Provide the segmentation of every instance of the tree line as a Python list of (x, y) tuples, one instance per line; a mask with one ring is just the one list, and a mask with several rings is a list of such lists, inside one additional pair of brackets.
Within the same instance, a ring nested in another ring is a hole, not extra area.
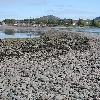
[(62, 26), (60, 25), (67, 26), (82, 26), (80, 27), (89, 26), (100, 27), (100, 21), (98, 20), (92, 19), (94, 20), (86, 19), (88, 20), (80, 19), (79, 17), (79, 20), (75, 20), (68, 18), (70, 19), (64, 19), (50, 18), (52, 19), (48, 18), (32, 18), (28, 19), (19, 20), (13, 19), (6, 19), (1, 22), (5, 22), (6, 24), (13, 25), (15, 22), (16, 24), (16, 20), (18, 23), (23, 23), (32, 25), (35, 24), (46, 24), (48, 26)]

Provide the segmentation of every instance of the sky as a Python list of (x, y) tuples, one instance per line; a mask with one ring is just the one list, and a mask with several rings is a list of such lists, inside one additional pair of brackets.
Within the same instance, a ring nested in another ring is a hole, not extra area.
[(48, 15), (53, 15), (60, 18), (68, 18), (66, 19), (70, 18), (75, 20), (76, 18), (76, 20), (80, 18), (85, 19), (94, 19), (95, 17), (99, 17), (100, 15), (100, 0), (0, 0), (0, 20), (9, 19), (22, 19), (33, 18), (37, 18)]

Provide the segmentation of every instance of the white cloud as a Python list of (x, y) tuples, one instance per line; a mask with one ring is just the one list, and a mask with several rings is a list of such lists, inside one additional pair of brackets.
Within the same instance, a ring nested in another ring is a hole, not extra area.
[(66, 5), (69, 7), (74, 7), (76, 6), (70, 5)]
[(48, 4), (48, 1), (46, 0), (0, 0), (0, 5), (5, 4), (22, 4), (28, 6), (37, 6), (40, 5), (38, 6)]
[(67, 10), (59, 11), (58, 12), (58, 13), (63, 14), (95, 14), (97, 13), (86, 11), (77, 10), (71, 9), (65, 9)]
[(71, 9), (64, 9), (66, 10), (60, 9), (62, 10), (48, 10), (45, 12), (50, 13), (63, 15), (61, 14), (65, 15), (66, 14), (84, 14), (82, 15), (87, 14), (95, 14), (97, 13), (86, 11), (77, 10)]
[(66, 7), (63, 5), (54, 5), (52, 6), (61, 7)]
[(72, 5), (52, 5), (59, 8), (61, 8), (72, 7), (76, 7)]
[(35, 1), (31, 1), (27, 2), (26, 6), (39, 6), (48, 4), (48, 1), (46, 0), (33, 0)]

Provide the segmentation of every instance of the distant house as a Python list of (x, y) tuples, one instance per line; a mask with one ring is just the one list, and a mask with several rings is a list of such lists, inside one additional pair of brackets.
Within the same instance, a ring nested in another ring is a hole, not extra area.
[(68, 25), (68, 23), (65, 24)]
[(26, 26), (26, 23), (22, 23), (22, 26)]
[(89, 24), (89, 22), (86, 22), (87, 27)]
[(76, 24), (74, 21), (72, 25), (75, 26)]
[(14, 23), (14, 26), (18, 26), (18, 24), (16, 23)]
[(78, 24), (78, 20), (73, 20), (73, 24), (72, 25), (74, 26)]
[(18, 26), (19, 25), (19, 21), (17, 19), (13, 25), (14, 26)]
[(34, 27), (35, 27), (38, 25), (36, 24), (31, 25)]
[(90, 21), (88, 22), (87, 20), (86, 24), (87, 26), (92, 25), (92, 21)]
[(5, 25), (7, 23), (0, 21), (0, 25)]

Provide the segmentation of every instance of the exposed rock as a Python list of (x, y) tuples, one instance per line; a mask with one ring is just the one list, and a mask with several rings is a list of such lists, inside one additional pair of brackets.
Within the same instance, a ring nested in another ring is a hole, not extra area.
[(14, 99), (23, 100), (27, 100), (31, 99), (40, 100), (65, 100), (67, 99), (72, 100), (76, 100), (80, 99), (85, 100), (88, 98), (92, 100), (95, 99), (100, 98), (100, 67), (100, 38), (96, 38), (88, 36), (77, 33), (68, 32), (62, 31), (53, 31), (51, 30), (43, 35), (42, 37), (35, 39), (6, 39), (0, 40), (0, 87), (0, 99), (9, 99), (16, 100)]

